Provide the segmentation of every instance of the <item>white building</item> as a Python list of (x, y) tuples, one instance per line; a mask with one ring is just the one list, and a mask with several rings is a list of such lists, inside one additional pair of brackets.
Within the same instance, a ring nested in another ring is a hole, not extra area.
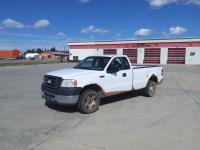
[(110, 54), (111, 55), (122, 54), (128, 56), (132, 63), (143, 64), (148, 64), (146, 63), (153, 64), (200, 64), (200, 38), (187, 38), (183, 39), (164, 39), (142, 40), (135, 40), (113, 41), (108, 41), (86, 42), (69, 42), (69, 60), (74, 61), (81, 60), (88, 56), (95, 55), (106, 55)]

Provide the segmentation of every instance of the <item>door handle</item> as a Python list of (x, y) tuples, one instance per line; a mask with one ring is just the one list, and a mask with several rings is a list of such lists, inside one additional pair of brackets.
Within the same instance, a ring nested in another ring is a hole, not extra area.
[(128, 75), (125, 73), (123, 73), (122, 76), (125, 77)]
[(100, 78), (104, 78), (106, 76), (103, 75), (101, 76), (100, 77)]

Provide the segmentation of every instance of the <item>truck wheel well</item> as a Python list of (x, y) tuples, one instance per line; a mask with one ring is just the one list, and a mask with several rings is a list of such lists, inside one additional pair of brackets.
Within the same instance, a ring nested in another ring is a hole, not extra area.
[(158, 83), (158, 80), (156, 76), (154, 75), (152, 75), (149, 80), (154, 81), (156, 83)]
[(94, 90), (95, 91), (99, 93), (100, 97), (103, 97), (104, 94), (102, 93), (104, 93), (103, 90), (99, 85), (95, 84), (91, 84), (86, 86), (85, 86), (82, 90), (80, 94), (84, 91), (88, 89)]

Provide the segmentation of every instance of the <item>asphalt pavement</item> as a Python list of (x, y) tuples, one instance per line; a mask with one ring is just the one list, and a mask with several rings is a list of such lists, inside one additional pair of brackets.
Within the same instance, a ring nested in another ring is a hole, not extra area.
[(176, 150), (200, 150), (200, 66), (196, 66), (174, 65), (164, 66), (164, 82), (157, 87), (157, 95), (152, 98), (144, 97), (141, 91), (132, 92), (108, 98), (102, 99), (100, 109), (95, 113), (87, 115), (79, 113), (76, 107), (67, 107), (52, 105), (47, 106), (41, 96), (40, 87), (44, 73), (58, 69), (71, 67), (74, 64), (61, 64), (20, 66), (0, 67), (0, 150), (92, 150)]

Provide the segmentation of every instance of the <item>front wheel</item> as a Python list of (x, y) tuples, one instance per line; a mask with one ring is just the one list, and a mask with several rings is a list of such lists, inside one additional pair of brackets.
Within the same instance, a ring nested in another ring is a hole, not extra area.
[(149, 97), (151, 97), (155, 96), (156, 92), (156, 83), (154, 81), (150, 80), (149, 80), (147, 84), (147, 85), (144, 90), (144, 94)]
[(100, 99), (99, 95), (96, 91), (88, 89), (88, 90), (83, 91), (81, 95), (80, 96), (78, 103), (78, 108), (81, 113), (89, 114), (97, 111), (99, 107)]

